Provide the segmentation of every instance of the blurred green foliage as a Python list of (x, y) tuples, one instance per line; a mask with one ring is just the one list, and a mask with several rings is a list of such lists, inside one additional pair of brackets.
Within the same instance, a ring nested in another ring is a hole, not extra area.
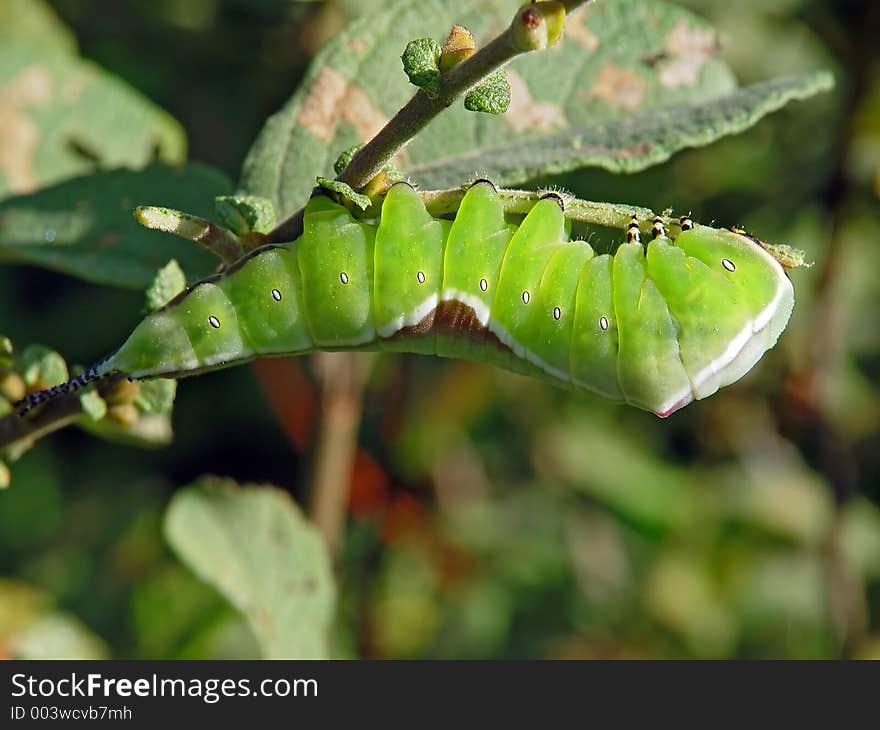
[[(804, 247), (816, 266), (792, 274), (799, 303), (784, 338), (743, 381), (665, 420), (471, 363), (382, 355), (368, 387), (347, 513), (347, 533), (336, 564), (337, 602), (329, 653), (346, 657), (880, 657), (880, 329), (877, 325), (880, 255), (880, 13), (873, 3), (820, 0), (683, 0), (722, 33), (722, 56), (743, 84), (818, 68), (832, 68), (838, 83), (833, 93), (786, 108), (744, 133), (628, 177), (588, 169), (537, 182), (562, 185), (582, 197), (687, 211), (703, 221), (742, 225), (768, 239)], [(142, 452), (68, 428), (38, 442), (12, 466), (12, 484), (0, 497), (0, 654), (9, 656), (254, 657), (262, 639), (226, 599), (249, 611), (236, 591), (211, 589), (184, 565), (210, 580), (209, 570), (172, 539), (176, 556), (162, 534), (173, 492), (210, 472), (250, 483), (276, 483), (304, 505), (319, 393), (308, 363), (290, 360), (214, 373), (182, 383), (174, 411), (175, 440), (161, 451)], [(264, 121), (300, 84), (310, 58), (354, 16), (383, 3), (214, 0), (53, 0), (50, 13), (27, 16), (36, 37), (48, 38), (77, 65), (87, 58), (142, 104), (164, 109), (185, 128), (190, 158), (218, 168), (189, 167), (214, 181), (203, 192), (118, 202), (177, 205), (196, 214), (227, 190)], [(71, 267), (31, 255), (0, 269), (0, 330), (16, 344), (44, 343), (74, 362), (89, 362), (119, 344), (143, 309), (142, 292), (92, 284), (53, 272)], [(155, 272), (174, 256), (190, 278), (205, 273), (195, 245), (143, 231), (144, 240), (119, 258), (144, 262), (129, 284), (144, 290)], [(119, 161), (90, 157), (77, 150), (77, 170), (47, 171), (38, 196), (80, 195), (64, 177), (85, 173), (98, 183)], [(263, 552), (243, 543), (242, 556), (259, 568)], [(386, 74), (402, 93), (409, 93), (397, 66)], [(106, 284), (111, 277), (92, 267), (88, 279)], [(95, 246), (102, 237), (79, 237), (71, 245)], [(61, 220), (56, 235), (80, 235)], [(397, 55), (411, 38), (392, 38)], [(299, 540), (300, 517), (286, 523)]]

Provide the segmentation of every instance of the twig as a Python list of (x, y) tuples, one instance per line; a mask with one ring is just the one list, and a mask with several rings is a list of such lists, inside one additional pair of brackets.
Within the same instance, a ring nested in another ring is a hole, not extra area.
[(172, 234), (184, 239), (198, 243), (217, 256), (226, 264), (231, 264), (240, 258), (245, 252), (240, 242), (232, 233), (210, 221), (194, 215), (165, 207), (149, 206), (139, 206), (134, 213), (136, 220), (146, 228)]
[[(522, 11), (518, 11), (513, 23), (502, 33), (468, 59), (453, 67), (444, 74), (437, 95), (433, 98), (421, 90), (387, 123), (383, 129), (356, 154), (338, 179), (356, 190), (362, 189), (414, 136), (459, 98), (498, 69), (520, 54), (537, 49), (522, 44), (515, 32), (515, 24), (520, 20)], [(302, 233), (303, 210), (300, 209), (278, 225), (268, 235), (268, 242), (282, 242), (294, 240)], [(568, 0), (562, 3), (567, 13), (592, 0)]]
[[(0, 454), (15, 447), (23, 442), (34, 441), (54, 431), (71, 424), (84, 414), (78, 394), (72, 392), (57, 397), (38, 408), (33, 414), (29, 414), (25, 417), (12, 413), (0, 418)], [(116, 383), (106, 382), (95, 386), (102, 397), (114, 387)]]
[[(649, 225), (654, 216), (653, 211), (645, 208), (622, 204), (600, 203), (563, 196), (566, 217), (572, 220), (613, 228), (624, 228), (634, 215)], [(441, 216), (456, 212), (466, 191), (462, 187), (446, 190), (418, 191), (428, 210), (433, 216)], [(526, 214), (542, 198), (541, 191), (513, 190), (502, 189), (498, 191), (506, 213), (515, 214)], [(674, 223), (673, 219), (663, 215), (664, 223), (669, 224)]]
[(336, 554), (344, 528), (349, 492), (363, 405), (363, 391), (374, 360), (374, 353), (342, 352), (323, 352), (316, 355), (315, 360), (322, 385), (322, 404), (310, 493), (310, 516), (324, 537), (331, 554)]

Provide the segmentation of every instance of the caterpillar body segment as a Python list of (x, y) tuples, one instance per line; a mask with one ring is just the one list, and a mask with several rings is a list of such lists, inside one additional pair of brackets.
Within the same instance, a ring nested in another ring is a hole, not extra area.
[(674, 239), (659, 218), (653, 221), (650, 243), (641, 243), (637, 220), (627, 228), (627, 239), (613, 255), (597, 255), (587, 242), (573, 240), (558, 195), (542, 197), (516, 226), (507, 216), (497, 189), (484, 180), (469, 188), (452, 220), (431, 217), (417, 192), (406, 184), (395, 184), (386, 195), (378, 222), (355, 219), (345, 207), (322, 195), (312, 198), (305, 210), (302, 235), (295, 242), (259, 249), (230, 267), (225, 274), (200, 282), (163, 309), (146, 317), (116, 353), (94, 369), (94, 375), (121, 374), (134, 378), (179, 377), (240, 363), (258, 356), (302, 354), (317, 349), (384, 349), (472, 359), (542, 378), (560, 386), (586, 390), (666, 416), (696, 398), (703, 398), (742, 376), (779, 338), (793, 307), (793, 289), (781, 265), (755, 241), (736, 232), (702, 227), (684, 218)]

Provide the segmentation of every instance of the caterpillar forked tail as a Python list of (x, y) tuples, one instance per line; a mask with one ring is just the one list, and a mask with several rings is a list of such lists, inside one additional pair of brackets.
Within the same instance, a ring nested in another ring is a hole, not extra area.
[(105, 368), (108, 359), (88, 368), (82, 373), (64, 383), (39, 391), (29, 394), (13, 404), (14, 411), (18, 416), (23, 416), (33, 409), (39, 406), (87, 387), (99, 381), (124, 377), (120, 372)]

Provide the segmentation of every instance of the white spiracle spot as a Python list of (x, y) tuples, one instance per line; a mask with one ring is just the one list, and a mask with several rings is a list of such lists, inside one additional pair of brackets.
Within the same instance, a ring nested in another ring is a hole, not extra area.
[(608, 329), (609, 325), (608, 319), (604, 316), (601, 316), (599, 322), (600, 330), (605, 331)]

